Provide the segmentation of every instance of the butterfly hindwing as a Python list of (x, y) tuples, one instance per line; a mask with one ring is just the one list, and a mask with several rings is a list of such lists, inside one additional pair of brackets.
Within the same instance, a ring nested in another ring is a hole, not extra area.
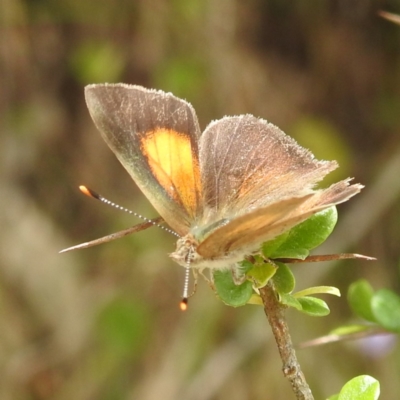
[(202, 257), (211, 259), (222, 257), (231, 252), (246, 249), (252, 251), (259, 247), (261, 243), (272, 239), (294, 227), (316, 213), (332, 206), (346, 201), (350, 198), (359, 193), (363, 186), (359, 184), (349, 185), (349, 179), (346, 179), (330, 186), (329, 188), (319, 190), (307, 195), (279, 201), (264, 207), (259, 208), (251, 212), (234, 219), (230, 222), (214, 231), (199, 244), (197, 251)]
[(312, 153), (298, 145), (293, 139), (283, 133), (279, 128), (263, 120), (250, 115), (243, 115), (234, 117), (227, 117), (211, 123), (204, 132), (200, 140), (200, 161), (204, 194), (204, 202), (220, 216), (229, 218), (245, 213), (252, 209), (268, 205), (283, 199), (294, 197), (300, 197), (311, 192), (312, 187), (328, 173), (337, 167), (336, 161), (319, 161), (315, 159)]

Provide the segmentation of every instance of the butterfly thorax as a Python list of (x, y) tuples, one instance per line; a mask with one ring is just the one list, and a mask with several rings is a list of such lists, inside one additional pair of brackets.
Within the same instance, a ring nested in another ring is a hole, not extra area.
[(237, 262), (243, 260), (245, 252), (240, 251), (230, 252), (223, 254), (216, 255), (215, 257), (205, 257), (198, 251), (199, 245), (199, 241), (190, 233), (178, 240), (176, 250), (172, 253), (170, 253), (170, 257), (181, 266), (193, 268), (201, 270), (208, 268), (214, 270), (223, 270), (229, 268)]
[(181, 266), (204, 269), (210, 266), (214, 260), (213, 258), (209, 258), (205, 259), (202, 255), (198, 253), (197, 249), (200, 243), (212, 232), (217, 228), (224, 225), (230, 221), (227, 219), (223, 219), (210, 223), (205, 216), (199, 221), (191, 227), (189, 233), (182, 237), (177, 242), (177, 246), (175, 252), (171, 253), (170, 257)]

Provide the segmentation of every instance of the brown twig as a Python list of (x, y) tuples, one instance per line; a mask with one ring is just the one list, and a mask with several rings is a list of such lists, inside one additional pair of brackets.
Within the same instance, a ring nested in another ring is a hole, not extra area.
[(372, 261), (376, 260), (376, 258), (368, 256), (352, 253), (338, 253), (340, 254), (335, 254), (313, 255), (309, 256), (304, 259), (286, 258), (277, 258), (273, 261), (279, 261), (283, 263), (306, 263), (319, 262), (336, 261), (350, 259), (359, 259), (363, 260)]
[(273, 334), (275, 338), (283, 365), (282, 369), (285, 377), (289, 379), (297, 400), (314, 400), (314, 398), (302, 372), (295, 353), (285, 316), (285, 306), (279, 303), (275, 289), (271, 280), (266, 286), (260, 289), (260, 294), (264, 305), (264, 309), (272, 330)]

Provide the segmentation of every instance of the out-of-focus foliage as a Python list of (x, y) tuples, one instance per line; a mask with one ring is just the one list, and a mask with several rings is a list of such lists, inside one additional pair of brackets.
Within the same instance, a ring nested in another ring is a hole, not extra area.
[[(203, 130), (211, 119), (247, 112), (271, 121), (323, 159), (337, 159), (342, 165), (336, 179), (352, 176), (367, 187), (354, 200), (338, 207), (338, 226), (319, 252), (352, 251), (377, 257), (378, 262), (344, 261), (337, 265), (303, 265), (294, 268), (298, 289), (327, 283), (346, 291), (349, 283), (360, 277), (399, 293), (400, 187), (400, 27), (377, 16), (379, 6), (399, 15), (398, 2), (349, 1), (215, 0), (119, 0), (112, 2), (66, 0), (56, 1), (3, 0), (0, 5), (0, 223), (2, 228), (0, 242), (0, 399), (9, 399), (213, 399), (290, 399), (291, 389), (281, 374), (280, 362), (261, 307), (248, 306), (234, 309), (224, 306), (202, 282), (189, 304), (189, 311), (183, 315), (178, 308), (184, 272), (167, 258), (174, 248), (174, 238), (155, 228), (110, 244), (70, 254), (58, 255), (58, 250), (135, 224), (137, 220), (80, 196), (76, 188), (81, 182), (148, 217), (157, 216), (97, 133), (84, 103), (83, 86), (101, 81), (133, 83), (174, 92), (194, 104)], [(369, 373), (380, 381), (386, 399), (399, 397), (399, 347), (382, 350), (378, 341), (368, 347), (341, 343), (298, 352), (316, 398), (325, 398), (353, 376)], [(344, 322), (351, 313), (342, 298), (330, 300), (331, 316), (319, 319), (288, 312), (295, 342), (317, 337)]]
[(400, 333), (400, 296), (388, 289), (381, 289), (375, 292), (373, 290), (371, 285), (365, 280), (359, 280), (350, 286), (348, 294), (348, 299), (350, 306), (355, 314), (370, 323), (365, 327), (370, 328), (375, 328), (377, 327), (370, 324), (372, 323), (390, 332)]
[(327, 400), (378, 400), (380, 393), (380, 387), (379, 382), (375, 379), (367, 375), (359, 376), (350, 380), (350, 381), (345, 384), (339, 394), (331, 397)]

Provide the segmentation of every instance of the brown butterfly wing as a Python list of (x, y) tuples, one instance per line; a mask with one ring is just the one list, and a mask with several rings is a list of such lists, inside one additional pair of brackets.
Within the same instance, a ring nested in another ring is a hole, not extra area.
[(311, 152), (301, 147), (291, 138), (274, 125), (250, 115), (244, 115), (235, 117), (226, 117), (210, 124), (203, 133), (200, 140), (200, 164), (202, 179), (204, 202), (210, 211), (211, 217), (214, 213), (220, 218), (232, 218), (248, 212), (253, 209), (265, 206), (287, 198), (303, 196), (311, 192), (314, 185), (337, 166), (336, 161), (320, 161), (315, 159)]
[(192, 221), (202, 210), (201, 194), (201, 183), (198, 156), (198, 138), (200, 134), (197, 117), (193, 108), (189, 103), (170, 94), (133, 85), (119, 84), (88, 85), (85, 90), (85, 96), (90, 113), (103, 138), (153, 206), (171, 227), (181, 235), (186, 234)]
[(198, 246), (197, 251), (203, 258), (208, 259), (221, 257), (236, 250), (256, 250), (261, 243), (270, 240), (294, 227), (316, 213), (333, 205), (344, 202), (359, 192), (364, 186), (357, 184), (349, 185), (349, 178), (333, 185), (326, 189), (316, 191), (300, 198), (293, 198), (280, 201), (258, 209), (234, 219), (229, 223), (214, 231)]

